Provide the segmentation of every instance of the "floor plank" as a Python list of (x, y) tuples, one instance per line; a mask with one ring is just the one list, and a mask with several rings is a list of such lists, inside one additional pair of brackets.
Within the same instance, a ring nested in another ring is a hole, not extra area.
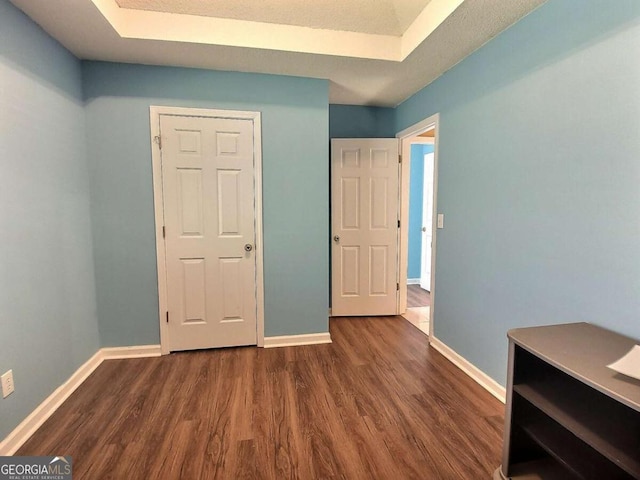
[(430, 292), (421, 288), (420, 285), (412, 284), (407, 285), (407, 308), (430, 306), (431, 303), (430, 298)]
[(23, 446), (17, 455), (71, 455), (74, 460), (74, 479), (310, 479), (487, 479), (499, 464), (504, 406), (428, 345), (427, 337), (401, 317), (332, 318), (330, 325), (333, 344), (267, 349), (249, 347), (178, 353), (163, 357), (105, 361)]

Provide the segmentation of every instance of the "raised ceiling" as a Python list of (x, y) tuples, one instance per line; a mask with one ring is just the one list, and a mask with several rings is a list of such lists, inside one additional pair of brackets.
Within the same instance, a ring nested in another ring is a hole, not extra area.
[(430, 0), (347, 0), (281, 0), (268, 2), (264, 0), (227, 0), (205, 1), (183, 0), (115, 0), (121, 8), (213, 17), (307, 27), (318, 29), (338, 30), (385, 35), (402, 35), (425, 8)]
[[(394, 106), (434, 80), (496, 35), (542, 4), (545, 0), (277, 0), (269, 1), (259, 0), (120, 0), (10, 0), (80, 59), (276, 74), (329, 79), (331, 103)], [(395, 28), (397, 33), (381, 33), (381, 28)]]

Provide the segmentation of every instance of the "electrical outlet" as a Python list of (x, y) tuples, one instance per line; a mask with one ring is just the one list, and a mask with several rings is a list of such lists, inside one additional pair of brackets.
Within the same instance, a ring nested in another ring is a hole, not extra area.
[(9, 395), (14, 392), (15, 386), (14, 388), (14, 383), (12, 369), (3, 374), (0, 378), (1, 378), (2, 390), (3, 398), (5, 398)]

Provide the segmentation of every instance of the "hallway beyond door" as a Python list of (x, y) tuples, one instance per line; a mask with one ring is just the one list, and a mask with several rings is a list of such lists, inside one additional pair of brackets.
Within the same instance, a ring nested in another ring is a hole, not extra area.
[(429, 329), (430, 309), (431, 299), (430, 292), (421, 288), (419, 285), (407, 285), (407, 309), (403, 317), (426, 334), (429, 335)]

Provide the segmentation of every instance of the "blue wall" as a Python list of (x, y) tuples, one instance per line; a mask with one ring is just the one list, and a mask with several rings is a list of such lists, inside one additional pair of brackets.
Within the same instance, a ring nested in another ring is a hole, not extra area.
[(0, 176), (2, 180), (0, 191), (0, 373), (13, 369), (16, 392), (0, 402), (0, 439), (4, 438), (38, 405), (99, 349), (89, 210), (89, 180), (85, 161), (84, 122), (81, 93), (81, 72), (79, 62), (24, 15), (5, 0), (0, 0)]
[(394, 109), (390, 108), (361, 106), (343, 105), (333, 104), (329, 106), (329, 138), (382, 138), (395, 137), (394, 120)]
[(419, 279), (421, 274), (422, 232), (424, 170), (424, 155), (434, 151), (433, 145), (413, 144), (411, 146), (409, 198), (408, 258), (407, 273), (407, 279)]
[(265, 336), (327, 332), (329, 268), (327, 230), (329, 210), (328, 183), (328, 85), (327, 81), (288, 77), (95, 62), (84, 62), (83, 69), (87, 133), (92, 192), (92, 213), (100, 337), (103, 346), (151, 344), (159, 342), (158, 303), (149, 117), (149, 105), (160, 105), (262, 111), (265, 308)]
[(610, 2), (593, 0), (580, 2), (557, 0), (543, 5), (397, 108), (397, 131), (439, 111), (440, 115), (438, 208), (445, 216), (445, 228), (438, 231), (436, 285), (435, 336), (501, 383), (506, 376), (507, 330), (519, 326), (588, 321), (640, 339), (640, 60), (640, 1), (618, 0), (613, 9)]

